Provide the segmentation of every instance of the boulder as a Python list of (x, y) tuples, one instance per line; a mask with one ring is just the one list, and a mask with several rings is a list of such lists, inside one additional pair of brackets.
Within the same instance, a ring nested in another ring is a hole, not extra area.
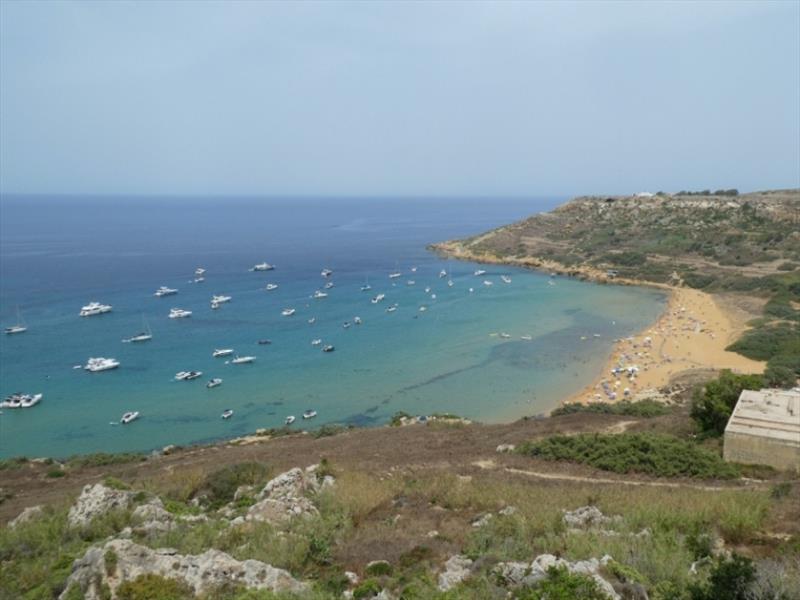
[(68, 524), (73, 527), (83, 527), (87, 525), (95, 518), (112, 510), (129, 508), (134, 493), (129, 491), (112, 489), (102, 484), (89, 485), (84, 487), (76, 502), (70, 509), (68, 515)]
[(510, 453), (514, 451), (515, 449), (515, 445), (513, 444), (501, 444), (496, 447), (496, 452), (501, 453)]
[(472, 527), (477, 528), (483, 527), (487, 525), (493, 519), (493, 515), (490, 513), (486, 513), (475, 519), (471, 522)]
[(519, 562), (506, 562), (500, 563), (493, 569), (495, 574), (506, 587), (513, 588), (534, 586), (547, 577), (547, 571), (551, 568), (565, 568), (571, 573), (579, 573), (593, 578), (607, 597), (613, 600), (621, 600), (619, 596), (610, 583), (599, 574), (600, 569), (609, 563), (613, 559), (607, 555), (598, 560), (594, 558), (584, 561), (570, 562), (549, 554), (544, 554), (535, 558), (531, 563)]
[(455, 555), (446, 561), (445, 566), (445, 570), (439, 574), (438, 581), (438, 589), (441, 591), (447, 591), (454, 587), (466, 579), (471, 573), (472, 560), (462, 555)]
[[(295, 579), (286, 571), (256, 560), (238, 561), (226, 553), (212, 549), (198, 555), (180, 555), (175, 550), (163, 548), (156, 550), (136, 544), (129, 540), (113, 539), (104, 545), (91, 547), (82, 558), (76, 560), (64, 591), (59, 598), (65, 600), (70, 587), (77, 586), (88, 600), (101, 600), (100, 586), (107, 584), (113, 595), (121, 582), (133, 580), (142, 575), (151, 574), (182, 580), (199, 596), (223, 584), (238, 584), (250, 589), (266, 589), (276, 593), (288, 593), (301, 594), (309, 590), (308, 584)], [(116, 553), (116, 569), (112, 576), (106, 575), (105, 556), (108, 551)]]
[(334, 484), (334, 480), (331, 476), (319, 477), (317, 464), (304, 469), (295, 468), (279, 475), (268, 482), (257, 496), (258, 502), (249, 508), (246, 516), (247, 520), (265, 521), (275, 524), (283, 524), (295, 517), (314, 515), (318, 513), (317, 508), (308, 497)]
[(132, 513), (133, 518), (141, 523), (138, 529), (144, 533), (161, 532), (170, 530), (175, 525), (175, 519), (174, 515), (166, 510), (161, 500), (157, 496), (146, 503), (139, 506)]
[(25, 508), (18, 516), (8, 523), (8, 527), (12, 528), (29, 521), (33, 520), (42, 516), (43, 510), (39, 504), (34, 506)]
[(594, 527), (602, 527), (611, 523), (620, 521), (621, 517), (606, 517), (597, 507), (589, 505), (578, 508), (573, 511), (564, 511), (563, 521), (568, 527), (580, 529)]

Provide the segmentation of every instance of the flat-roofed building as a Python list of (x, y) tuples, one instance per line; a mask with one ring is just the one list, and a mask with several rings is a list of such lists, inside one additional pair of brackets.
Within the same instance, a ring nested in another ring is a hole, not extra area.
[(744, 390), (741, 394), (726, 427), (724, 437), (724, 460), (732, 462), (769, 465), (777, 469), (800, 471), (800, 389), (789, 390), (775, 390), (767, 389), (758, 391)]

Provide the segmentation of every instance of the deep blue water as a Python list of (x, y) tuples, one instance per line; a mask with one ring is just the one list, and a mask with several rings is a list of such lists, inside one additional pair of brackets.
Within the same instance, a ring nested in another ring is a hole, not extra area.
[[(136, 450), (229, 437), (282, 424), (285, 417), (311, 407), (320, 413), (313, 426), (331, 422), (377, 425), (399, 410), (420, 414), (448, 411), (485, 421), (499, 421), (549, 410), (565, 395), (578, 390), (598, 373), (614, 339), (643, 328), (663, 309), (664, 296), (653, 290), (595, 285), (562, 278), (516, 269), (441, 260), (424, 249), (429, 242), (471, 235), (556, 206), (564, 198), (502, 199), (8, 198), (0, 199), (0, 324), (15, 323), (18, 305), (29, 331), (0, 339), (0, 395), (17, 391), (45, 393), (41, 405), (27, 410), (4, 410), (0, 418), (0, 455), (63, 456), (82, 452)], [(71, 368), (92, 356), (116, 357), (122, 364), (118, 370), (94, 374)], [(227, 365), (210, 355), (219, 346), (258, 357), (253, 365)], [(79, 307), (93, 300), (114, 305), (112, 314), (78, 318)], [(335, 286), (324, 301), (309, 298), (324, 282), (319, 273), (324, 266), (333, 269)], [(145, 317), (155, 338), (145, 344), (122, 344), (120, 340), (139, 331)], [(126, 410), (139, 410), (143, 418), (128, 426), (111, 426)], [(175, 382), (175, 372), (201, 369), (205, 376), (193, 382)], [(215, 312), (209, 308), (211, 295), (225, 293), (234, 299)], [(191, 319), (171, 320), (166, 317), (172, 306), (193, 310)], [(161, 299), (152, 296), (160, 284), (180, 289), (179, 295)], [(252, 274), (247, 268), (264, 260), (276, 265), (276, 271)], [(325, 354), (309, 343), (315, 337), (335, 345), (336, 352)], [(207, 268), (205, 283), (189, 283), (197, 266)], [(223, 385), (210, 391), (203, 385), (211, 376), (224, 378)], [(443, 267), (453, 275), (453, 288), (436, 276)], [(382, 291), (388, 298), (374, 306), (368, 299)], [(234, 418), (222, 422), (220, 412), (234, 408)], [(342, 328), (358, 314), (364, 325)], [(295, 317), (280, 316), (285, 307), (297, 308)], [(387, 278), (395, 268), (404, 274), (398, 281)], [(489, 271), (484, 278), (471, 275), (479, 267)], [(399, 310), (388, 315), (384, 309), (396, 301)], [(367, 279), (374, 290), (361, 293), (360, 287)], [(279, 284), (278, 291), (264, 291), (267, 282)], [(269, 347), (255, 344), (261, 337), (273, 340)], [(503, 284), (500, 274), (511, 276), (512, 284)]]

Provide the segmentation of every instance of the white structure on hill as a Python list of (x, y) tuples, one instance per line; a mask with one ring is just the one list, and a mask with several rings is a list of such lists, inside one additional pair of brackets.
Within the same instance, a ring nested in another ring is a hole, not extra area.
[(726, 461), (748, 464), (762, 464), (771, 466), (777, 469), (800, 471), (800, 387), (792, 390), (771, 390), (767, 389), (758, 391), (745, 390), (741, 394), (725, 429), (724, 442), (724, 457)]

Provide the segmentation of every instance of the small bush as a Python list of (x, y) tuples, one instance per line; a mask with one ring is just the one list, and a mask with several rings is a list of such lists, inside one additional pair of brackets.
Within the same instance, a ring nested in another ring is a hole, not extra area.
[(749, 589), (756, 578), (756, 571), (751, 560), (734, 553), (730, 558), (720, 558), (715, 562), (707, 582), (691, 586), (690, 591), (691, 600), (746, 600), (750, 598)]
[(636, 402), (624, 401), (616, 403), (593, 403), (589, 404), (575, 403), (567, 403), (555, 409), (551, 412), (551, 416), (558, 416), (577, 413), (595, 413), (643, 417), (647, 418), (665, 415), (669, 413), (670, 409), (662, 403), (652, 400), (647, 399)]
[(403, 419), (407, 419), (411, 417), (409, 413), (402, 411), (397, 411), (392, 417), (390, 421), (390, 425), (396, 427), (401, 425)]
[(244, 462), (219, 469), (209, 474), (201, 484), (199, 492), (204, 493), (211, 508), (218, 508), (232, 501), (236, 491), (241, 485), (255, 485), (266, 482), (269, 472), (268, 467), (262, 463), (256, 462)]
[(757, 390), (764, 387), (763, 377), (759, 375), (737, 375), (728, 370), (724, 370), (716, 380), (709, 381), (702, 387), (695, 389), (692, 402), (691, 415), (703, 432), (713, 435), (722, 435), (732, 412), (740, 395), (743, 390)]
[(607, 596), (594, 579), (587, 575), (571, 573), (565, 568), (552, 568), (548, 570), (547, 578), (537, 584), (535, 588), (523, 590), (516, 596), (520, 600), (607, 600)]
[(376, 595), (379, 594), (382, 588), (379, 582), (375, 579), (366, 579), (353, 590), (353, 598), (357, 600), (371, 598)]
[(137, 453), (96, 453), (92, 454), (74, 456), (66, 460), (66, 465), (70, 468), (104, 466), (144, 461), (147, 459), (146, 455)]
[(25, 465), (29, 462), (27, 457), (22, 456), (20, 457), (16, 457), (5, 459), (0, 460), (0, 470), (18, 469)]
[(46, 474), (47, 478), (60, 478), (65, 476), (66, 472), (60, 467), (55, 467), (55, 468), (48, 470)]
[(117, 478), (109, 476), (104, 479), (103, 484), (107, 487), (117, 490), (129, 490), (131, 489), (129, 485), (121, 480)]
[(391, 564), (384, 560), (379, 560), (371, 563), (366, 566), (365, 570), (365, 574), (372, 576), (376, 576), (387, 575), (391, 574), (392, 570)]
[(105, 552), (104, 557), (104, 563), (106, 574), (109, 576), (113, 576), (116, 572), (118, 561), (118, 557), (113, 549), (110, 549)]
[(791, 493), (792, 486), (791, 482), (781, 482), (772, 486), (770, 494), (771, 498), (776, 499), (781, 499), (789, 495), (790, 491)]
[(144, 574), (132, 580), (123, 582), (117, 589), (116, 596), (118, 600), (191, 600), (195, 597), (191, 588), (184, 582), (151, 574)]

